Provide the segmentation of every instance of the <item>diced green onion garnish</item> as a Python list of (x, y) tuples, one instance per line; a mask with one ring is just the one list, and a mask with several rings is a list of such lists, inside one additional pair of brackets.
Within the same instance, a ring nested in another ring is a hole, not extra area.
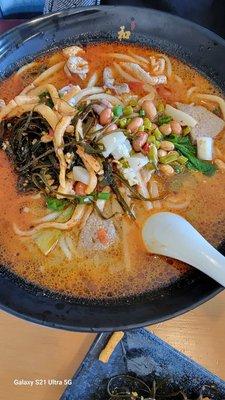
[(187, 126), (182, 129), (182, 133), (185, 137), (187, 135), (191, 132), (191, 128), (188, 126)]
[(129, 168), (129, 164), (128, 160), (124, 159), (122, 159), (121, 158), (120, 163), (123, 168)]
[(144, 125), (141, 125), (138, 129), (138, 131), (143, 132), (145, 131), (145, 129)]
[(164, 112), (165, 107), (164, 106), (163, 102), (159, 102), (157, 105), (157, 107), (156, 107), (158, 112), (160, 113)]
[(155, 169), (155, 165), (149, 162), (146, 166), (147, 169), (150, 170), (154, 170)]
[(115, 105), (112, 110), (114, 115), (114, 116), (119, 117), (121, 117), (123, 114), (123, 107), (120, 105)]
[(132, 114), (133, 112), (133, 108), (130, 104), (129, 106), (126, 106), (123, 111), (124, 116), (128, 116)]
[(132, 99), (129, 101), (129, 105), (133, 107), (137, 106), (138, 102), (138, 100), (136, 99)]
[(156, 146), (153, 144), (152, 144), (149, 151), (148, 156), (150, 162), (154, 164), (152, 165), (156, 165), (158, 161), (158, 157), (157, 150)]
[(165, 115), (161, 115), (158, 119), (158, 125), (160, 125), (160, 126), (164, 124), (166, 124), (172, 121), (172, 117), (164, 114)]
[(183, 172), (184, 172), (185, 168), (185, 166), (180, 164), (176, 161), (172, 163), (171, 164), (171, 165), (176, 173), (179, 174)]
[(117, 124), (118, 124), (120, 128), (125, 128), (127, 124), (127, 119), (126, 118), (122, 118), (118, 120)]
[(172, 154), (168, 154), (159, 158), (160, 163), (165, 164), (170, 164), (172, 162), (176, 161), (178, 159), (179, 155), (174, 153)]
[(184, 156), (182, 156), (182, 155), (178, 157), (177, 162), (183, 165), (184, 165), (188, 162), (188, 158)]
[(110, 193), (108, 192), (100, 192), (99, 194), (98, 192), (97, 198), (101, 200), (109, 200), (110, 196)]
[(139, 115), (140, 117), (144, 117), (146, 113), (144, 113), (146, 112), (142, 109), (139, 110)]
[(157, 140), (162, 140), (163, 139), (163, 135), (157, 127), (153, 132), (153, 134)]
[(146, 119), (145, 117), (143, 123), (145, 130), (149, 131), (147, 130), (151, 130), (152, 124), (149, 118), (146, 117)]

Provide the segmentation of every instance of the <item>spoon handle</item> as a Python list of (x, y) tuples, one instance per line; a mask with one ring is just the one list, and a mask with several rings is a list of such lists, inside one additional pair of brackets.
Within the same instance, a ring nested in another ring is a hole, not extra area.
[(225, 257), (206, 241), (200, 233), (187, 221), (179, 215), (168, 212), (162, 212), (151, 216), (143, 229), (144, 234), (143, 237), (147, 247), (150, 252), (171, 257), (187, 263), (203, 272), (225, 287)]

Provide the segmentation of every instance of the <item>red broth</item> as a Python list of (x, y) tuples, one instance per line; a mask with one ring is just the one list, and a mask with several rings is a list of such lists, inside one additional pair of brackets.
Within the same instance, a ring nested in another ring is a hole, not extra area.
[[(85, 251), (76, 246), (78, 235), (76, 231), (70, 233), (75, 245), (74, 257), (71, 261), (65, 260), (60, 250), (56, 248), (51, 254), (45, 257), (29, 238), (21, 238), (14, 233), (13, 222), (23, 229), (30, 228), (34, 215), (38, 216), (44, 206), (42, 198), (38, 201), (31, 196), (18, 193), (16, 189), (16, 177), (11, 164), (5, 153), (1, 149), (0, 154), (0, 166), (1, 170), (0, 179), (0, 261), (15, 273), (29, 281), (56, 292), (62, 292), (76, 297), (89, 298), (112, 298), (136, 294), (160, 288), (178, 279), (190, 269), (184, 264), (174, 260), (149, 254), (144, 247), (141, 236), (141, 227), (148, 214), (141, 206), (137, 213), (137, 222), (131, 222), (127, 216), (117, 222), (119, 239), (115, 244), (105, 251)], [(189, 172), (184, 175), (175, 175), (170, 178), (155, 178), (169, 189), (171, 194), (188, 195), (191, 199), (188, 207), (184, 210), (174, 210), (186, 218), (216, 247), (225, 237), (225, 191), (224, 174), (220, 170), (212, 177), (207, 177), (197, 172)], [(217, 89), (212, 84), (193, 69), (172, 57), (173, 77), (166, 86), (172, 91), (169, 102), (180, 101), (186, 103), (191, 102), (187, 97), (187, 89), (196, 85), (198, 92), (217, 93)], [(132, 53), (142, 56), (155, 55), (154, 50), (137, 47), (114, 44), (87, 45), (85, 56), (89, 63), (90, 71), (88, 79), (95, 70), (101, 77), (104, 66), (112, 66), (113, 59), (106, 53), (118, 52), (127, 54)], [(33, 75), (29, 72), (24, 71), (21, 75), (14, 75), (0, 84), (1, 97), (7, 102), (21, 92), (22, 89), (34, 79)], [(71, 82), (62, 70), (47, 80), (59, 89)], [(62, 52), (58, 52), (41, 58), (38, 62), (38, 66), (45, 65), (50, 66), (64, 59)], [(216, 140), (216, 147), (225, 155), (225, 135), (223, 131)], [(72, 83), (85, 87), (87, 82), (73, 76)], [(142, 94), (142, 88), (136, 87), (137, 94)], [(176, 80), (175, 75), (179, 75), (182, 80)], [(121, 78), (117, 76), (117, 81), (124, 82)], [(34, 214), (25, 211), (32, 209)], [(98, 84), (102, 83), (100, 78)]]

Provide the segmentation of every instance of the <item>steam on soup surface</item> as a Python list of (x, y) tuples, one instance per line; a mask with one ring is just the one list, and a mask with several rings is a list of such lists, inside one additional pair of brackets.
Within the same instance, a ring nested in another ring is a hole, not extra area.
[(1, 109), (0, 113), (2, 142), (0, 157), (1, 172), (0, 177), (0, 229), (1, 261), (17, 274), (30, 281), (54, 291), (64, 292), (79, 297), (100, 298), (130, 295), (157, 288), (177, 279), (189, 268), (180, 262), (146, 253), (141, 237), (141, 228), (147, 216), (158, 211), (167, 210), (180, 214), (186, 218), (214, 245), (218, 245), (224, 236), (225, 196), (224, 178), (225, 158), (225, 138), (224, 133), (225, 103), (211, 83), (201, 76), (197, 72), (174, 58), (165, 56), (151, 49), (113, 44), (87, 45), (84, 49), (74, 46), (44, 57), (24, 67), (8, 79), (1, 83)]

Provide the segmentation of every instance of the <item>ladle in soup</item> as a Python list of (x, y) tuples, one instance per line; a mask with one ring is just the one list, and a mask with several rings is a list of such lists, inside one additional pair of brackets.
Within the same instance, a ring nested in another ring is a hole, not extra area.
[(209, 276), (222, 285), (225, 286), (225, 257), (206, 241), (203, 237), (189, 222), (179, 215), (169, 212), (160, 212), (149, 217), (144, 224), (142, 231), (143, 240), (149, 252), (174, 258), (184, 262), (198, 269)]

